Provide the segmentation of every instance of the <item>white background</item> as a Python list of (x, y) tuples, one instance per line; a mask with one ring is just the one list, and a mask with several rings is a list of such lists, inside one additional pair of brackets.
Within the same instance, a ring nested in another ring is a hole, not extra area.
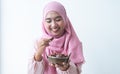
[[(56, 0), (61, 2), (65, 7), (67, 11), (69, 17), (74, 27), (76, 32), (83, 44), (84, 54), (86, 61), (86, 62), (83, 66), (83, 70), (82, 74), (120, 74), (120, 0)], [(1, 38), (2, 42), (1, 47), (1, 72), (0, 74), (27, 74), (27, 68), (28, 56), (29, 50), (33, 48), (34, 42), (40, 36), (41, 32), (41, 25), (42, 9), (45, 3), (52, 0), (1, 0)]]

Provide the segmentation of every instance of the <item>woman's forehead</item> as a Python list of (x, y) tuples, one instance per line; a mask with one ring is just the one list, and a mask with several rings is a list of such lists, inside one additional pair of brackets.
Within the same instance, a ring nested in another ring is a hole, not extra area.
[(54, 11), (51, 11), (47, 13), (45, 18), (57, 18), (55, 17), (61, 18), (61, 15), (58, 13)]

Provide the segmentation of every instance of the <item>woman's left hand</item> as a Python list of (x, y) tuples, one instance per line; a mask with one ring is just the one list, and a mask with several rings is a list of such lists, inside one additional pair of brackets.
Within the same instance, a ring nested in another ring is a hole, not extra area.
[(59, 70), (65, 71), (69, 68), (70, 64), (69, 66), (69, 62), (65, 63), (67, 62), (64, 62), (60, 64), (49, 64), (52, 66), (56, 66), (54, 67), (61, 69)]
[(69, 61), (68, 63), (64, 62), (61, 64), (55, 64), (55, 67), (61, 69), (59, 70), (65, 71), (69, 68), (70, 64), (69, 66)]

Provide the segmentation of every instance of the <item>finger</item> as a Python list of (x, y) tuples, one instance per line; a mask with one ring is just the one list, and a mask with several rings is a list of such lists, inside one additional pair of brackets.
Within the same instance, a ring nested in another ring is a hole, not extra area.
[(62, 63), (64, 67), (66, 67), (70, 64), (68, 63), (64, 62)]
[(61, 63), (64, 65), (67, 63), (65, 62)]
[(50, 41), (54, 40), (52, 39), (54, 38), (49, 38), (45, 39), (45, 37), (42, 42), (42, 45), (47, 45), (48, 46)]
[(53, 37), (49, 37), (51, 38), (45, 38), (44, 41), (49, 42), (53, 40)]
[(53, 37), (51, 37), (47, 39), (49, 40), (47, 41), (52, 41), (53, 39)]
[(60, 66), (61, 65), (55, 64), (55, 67), (59, 68)]
[(49, 63), (50, 66), (56, 66), (52, 63)]

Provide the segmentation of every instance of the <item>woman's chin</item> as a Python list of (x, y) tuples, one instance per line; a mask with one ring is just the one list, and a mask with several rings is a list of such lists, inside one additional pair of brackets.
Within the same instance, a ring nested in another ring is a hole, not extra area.
[(52, 36), (55, 37), (61, 37), (61, 35), (56, 33), (53, 33)]

